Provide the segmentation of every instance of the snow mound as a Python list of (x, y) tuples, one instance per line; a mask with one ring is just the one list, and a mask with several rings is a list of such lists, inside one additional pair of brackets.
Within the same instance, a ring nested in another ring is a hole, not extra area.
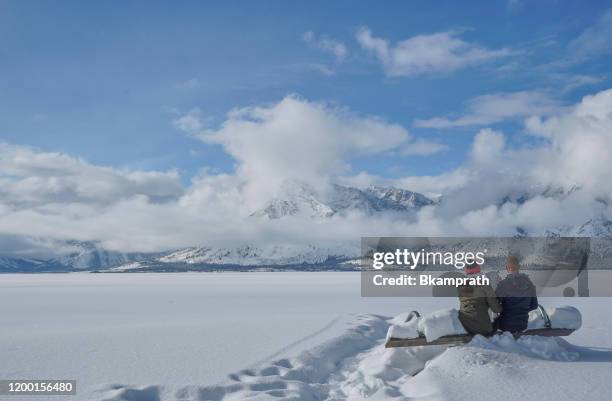
[(449, 348), (437, 357), (430, 361), (420, 373), (404, 383), (399, 383), (398, 390), (403, 399), (426, 401), (514, 401), (518, 400), (543, 401), (605, 400), (610, 398), (606, 392), (611, 387), (605, 378), (609, 373), (608, 369), (601, 367), (584, 366), (583, 362), (571, 362), (581, 358), (571, 345), (558, 338), (546, 338), (534, 336), (522, 337), (516, 341), (508, 332), (488, 339), (477, 335), (469, 345)]
[(440, 310), (423, 317), (420, 321), (420, 330), (425, 336), (428, 342), (433, 341), (443, 336), (457, 334), (467, 334), (458, 317), (458, 311), (455, 309), (443, 309), (445, 310)]
[(419, 337), (420, 333), (420, 318), (416, 317), (418, 316), (412, 312), (409, 313), (403, 313), (395, 317), (391, 320), (391, 324), (388, 329), (386, 339), (395, 338), (414, 338)]
[(404, 312), (397, 315), (390, 319), (389, 322), (392, 325), (400, 325), (406, 322), (411, 318), (412, 318), (414, 312), (412, 311), (410, 312)]
[(515, 339), (511, 333), (504, 332), (488, 338), (479, 335), (475, 336), (469, 344), (469, 346), (524, 355), (530, 357), (548, 360), (565, 361), (575, 361), (579, 358), (579, 354), (571, 350), (571, 346), (564, 340), (556, 337), (524, 336)]
[(387, 333), (387, 339), (392, 338), (399, 338), (406, 339), (419, 337), (421, 333), (425, 336), (428, 342), (433, 341), (443, 336), (458, 334), (467, 334), (458, 318), (458, 311), (455, 309), (445, 309), (439, 310), (419, 318), (414, 317), (406, 322), (409, 314), (400, 314), (393, 319)]
[[(582, 316), (578, 309), (571, 306), (563, 306), (555, 308), (545, 308), (546, 312), (548, 314), (552, 328), (580, 329), (582, 322)], [(530, 312), (528, 327), (529, 329), (544, 328), (545, 326), (545, 322), (542, 316), (538, 310)]]
[(429, 346), (425, 347), (398, 348), (388, 349), (382, 347), (376, 347), (357, 356), (346, 364), (339, 372), (332, 376), (328, 400), (357, 400), (366, 398), (378, 400), (394, 399), (403, 395), (397, 388), (410, 382), (414, 376), (423, 370), (430, 360), (434, 359), (445, 351), (446, 346)]
[(406, 339), (419, 337), (419, 320), (415, 319), (408, 322), (397, 324), (392, 325), (388, 328), (386, 339), (395, 338)]

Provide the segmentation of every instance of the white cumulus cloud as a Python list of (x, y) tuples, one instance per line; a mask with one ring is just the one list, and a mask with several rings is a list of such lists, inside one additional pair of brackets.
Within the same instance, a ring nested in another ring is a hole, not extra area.
[(62, 153), (52, 152), (39, 152), (27, 147), (0, 143), (0, 193), (4, 202), (16, 204), (42, 205), (55, 202), (66, 203), (86, 201), (101, 204), (106, 204), (136, 195), (144, 195), (155, 201), (163, 201), (177, 198), (184, 192), (178, 173), (174, 171), (162, 172), (156, 171), (124, 170), (94, 165)]
[(220, 144), (237, 162), (236, 174), (244, 180), (255, 201), (266, 198), (286, 180), (299, 180), (319, 188), (327, 183), (328, 177), (348, 171), (348, 159), (355, 156), (381, 153), (395, 148), (409, 141), (411, 135), (403, 126), (388, 122), (376, 117), (359, 115), (346, 109), (322, 103), (312, 102), (293, 95), (286, 97), (277, 103), (265, 106), (241, 108), (230, 111), (221, 125), (213, 129), (201, 129), (201, 124), (194, 121), (195, 115), (191, 113), (176, 120), (177, 126), (208, 143)]

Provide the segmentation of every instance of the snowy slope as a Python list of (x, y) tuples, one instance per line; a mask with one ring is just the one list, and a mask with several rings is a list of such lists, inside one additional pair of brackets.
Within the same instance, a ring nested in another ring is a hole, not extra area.
[(549, 233), (553, 235), (568, 236), (589, 237), (612, 238), (612, 222), (602, 215), (598, 215), (577, 226), (563, 226)]
[(158, 256), (160, 254), (146, 253), (125, 253), (107, 250), (98, 246), (92, 242), (72, 241), (67, 241), (62, 245), (70, 247), (73, 251), (65, 255), (45, 261), (45, 268), (48, 270), (90, 270), (101, 269), (141, 260), (148, 259)]
[[(177, 251), (155, 260), (162, 263), (179, 263), (213, 265), (270, 266), (313, 264), (327, 264), (331, 268), (337, 267), (338, 263), (357, 262), (360, 250), (357, 243), (353, 246), (341, 245), (326, 247), (319, 247), (311, 245), (297, 246), (277, 246), (257, 247), (247, 246), (232, 248), (213, 248), (209, 247), (191, 248)], [(371, 188), (365, 191), (360, 191), (353, 188), (338, 186), (335, 194), (340, 196), (328, 204), (333, 211), (356, 209), (371, 213), (384, 210), (408, 213), (412, 210), (431, 204), (431, 200), (409, 191), (384, 188)], [(562, 227), (542, 233), (530, 233), (531, 235), (591, 237), (591, 251), (599, 257), (612, 258), (612, 250), (609, 242), (612, 238), (612, 222), (603, 216), (597, 216), (579, 225)], [(495, 245), (488, 242), (486, 246), (472, 240), (458, 244), (456, 249), (482, 249), (487, 248), (489, 257), (504, 255), (508, 252), (503, 243)], [(282, 215), (281, 210), (275, 210), (269, 217)], [(366, 194), (371, 192), (378, 195), (367, 198)], [(317, 209), (309, 209), (314, 215)]]
[(107, 250), (92, 242), (74, 241), (57, 241), (57, 247), (70, 250), (69, 252), (60, 256), (46, 260), (25, 258), (5, 257), (0, 257), (0, 272), (53, 272), (76, 271), (86, 271), (110, 268), (134, 262), (149, 260), (162, 256), (162, 253), (125, 253)]
[(0, 271), (9, 272), (31, 272), (39, 270), (40, 268), (45, 262), (40, 260), (27, 258), (0, 257)]
[(422, 207), (435, 204), (434, 201), (419, 193), (392, 187), (371, 187), (364, 190), (335, 184), (331, 186), (330, 192), (319, 193), (307, 185), (295, 182), (288, 182), (283, 185), (280, 197), (276, 197), (261, 209), (251, 213), (252, 217), (263, 217), (274, 219), (297, 215), (304, 215), (315, 218), (324, 218), (348, 211), (357, 211), (367, 214), (394, 212), (406, 213), (407, 217)]
[(334, 261), (344, 261), (356, 257), (359, 253), (359, 247), (341, 246), (331, 248), (317, 247), (311, 245), (297, 246), (282, 246), (274, 245), (266, 248), (246, 246), (233, 248), (212, 248), (208, 247), (190, 248), (171, 253), (158, 259), (161, 263), (181, 263), (194, 264), (217, 265), (262, 266), (316, 264)]
[(274, 198), (263, 208), (252, 213), (251, 217), (266, 217), (272, 219), (278, 219), (286, 216), (303, 215), (315, 218), (323, 218), (332, 216), (335, 212), (332, 208), (321, 201), (315, 190), (308, 185), (290, 181), (283, 184), (281, 188), (279, 197)]
[(405, 211), (435, 204), (435, 201), (419, 193), (391, 187), (386, 187), (374, 186), (365, 190), (366, 193), (379, 200), (380, 210), (394, 210)]

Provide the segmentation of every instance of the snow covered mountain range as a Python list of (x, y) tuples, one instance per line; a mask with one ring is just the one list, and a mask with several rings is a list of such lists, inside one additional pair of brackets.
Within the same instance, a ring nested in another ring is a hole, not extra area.
[[(195, 247), (159, 253), (124, 253), (107, 250), (92, 242), (67, 241), (61, 245), (70, 247), (73, 251), (60, 257), (44, 260), (0, 256), (0, 272), (85, 271), (169, 271), (229, 269), (242, 270), (258, 268), (317, 270), (340, 269), (354, 269), (358, 267), (359, 244), (323, 247), (307, 244), (298, 246), (292, 245), (273, 245), (262, 247), (245, 245), (233, 247)], [(318, 219), (326, 219), (352, 212), (367, 214), (393, 214), (394, 218), (412, 219), (422, 207), (438, 205), (439, 199), (431, 199), (420, 193), (392, 187), (373, 187), (362, 189), (334, 184), (328, 192), (320, 193), (308, 186), (293, 182), (284, 185), (279, 193), (261, 208), (251, 213), (249, 219), (289, 219), (297, 216)], [(603, 216), (598, 216), (579, 225), (558, 227), (544, 233), (548, 236), (580, 236), (612, 238), (612, 222)], [(515, 235), (529, 235), (518, 226)], [(514, 198), (509, 197), (502, 202), (517, 202)]]
[(71, 241), (64, 241), (62, 246), (73, 250), (62, 256), (46, 260), (30, 258), (0, 257), (0, 272), (41, 272), (64, 271), (87, 271), (111, 267), (141, 260), (150, 259), (162, 255), (158, 253), (124, 253), (106, 250), (91, 242)]

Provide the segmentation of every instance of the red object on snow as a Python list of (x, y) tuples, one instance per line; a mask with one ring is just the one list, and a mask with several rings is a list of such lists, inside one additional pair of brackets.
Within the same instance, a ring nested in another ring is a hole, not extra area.
[(476, 264), (473, 264), (475, 265), (469, 267), (465, 270), (467, 274), (477, 274), (481, 272), (481, 268), (480, 265)]

